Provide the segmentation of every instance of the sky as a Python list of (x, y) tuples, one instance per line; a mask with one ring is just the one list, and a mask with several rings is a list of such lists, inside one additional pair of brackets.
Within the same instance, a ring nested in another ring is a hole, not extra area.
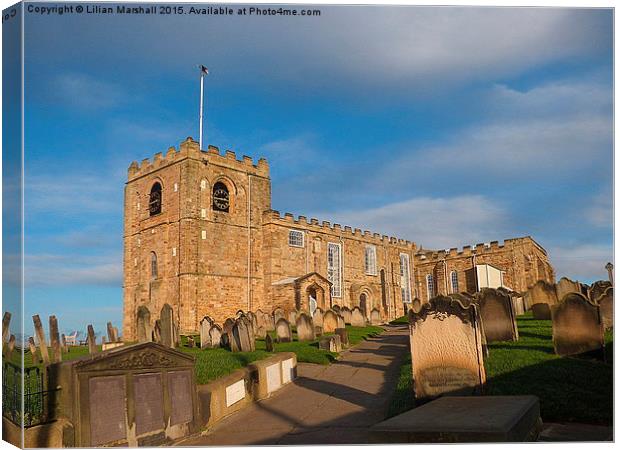
[(319, 6), (321, 17), (166, 15), (25, 15), (25, 302), (25, 316), (56, 314), (62, 330), (84, 329), (89, 322), (101, 333), (109, 320), (122, 327), (123, 188), (129, 163), (151, 157), (191, 136), (198, 139), (199, 63), (210, 68), (206, 83), (206, 143), (254, 157), (267, 157), (271, 168), (272, 208), (412, 240), (425, 248), (441, 249), (529, 235), (546, 248), (558, 275), (589, 282), (606, 277), (605, 263), (613, 258), (613, 190), (612, 10), (598, 9), (450, 7)]

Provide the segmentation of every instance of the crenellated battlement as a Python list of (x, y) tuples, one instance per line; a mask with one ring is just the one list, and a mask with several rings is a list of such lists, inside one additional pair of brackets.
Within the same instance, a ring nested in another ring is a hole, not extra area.
[(462, 249), (455, 248), (436, 250), (422, 250), (415, 254), (415, 260), (419, 262), (438, 261), (446, 258), (457, 257), (466, 257), (476, 255), (490, 254), (503, 249), (507, 246), (512, 247), (524, 243), (531, 243), (537, 247), (546, 254), (545, 250), (529, 236), (505, 239), (501, 245), (499, 241), (492, 241), (489, 243), (478, 243), (472, 249), (472, 246), (463, 246)]
[(269, 177), (269, 164), (265, 158), (260, 158), (256, 164), (250, 156), (243, 155), (241, 159), (237, 159), (236, 153), (231, 150), (226, 150), (222, 155), (218, 147), (210, 145), (206, 151), (200, 150), (199, 143), (189, 137), (184, 141), (180, 143), (178, 151), (175, 147), (170, 147), (164, 156), (162, 152), (155, 153), (152, 159), (144, 158), (139, 165), (135, 160), (128, 166), (128, 181), (147, 174), (162, 167), (179, 161), (186, 158), (202, 159), (211, 163), (224, 166), (262, 176)]
[(415, 243), (407, 240), (394, 237), (390, 237), (369, 231), (342, 225), (337, 223), (331, 223), (327, 221), (320, 221), (316, 218), (311, 218), (308, 220), (306, 216), (301, 215), (296, 218), (293, 214), (288, 212), (283, 214), (276, 210), (268, 210), (263, 212), (263, 223), (266, 224), (272, 223), (290, 227), (298, 227), (302, 229), (329, 234), (336, 234), (342, 237), (356, 237), (367, 242), (373, 242), (377, 244), (391, 244), (409, 247), (415, 247)]

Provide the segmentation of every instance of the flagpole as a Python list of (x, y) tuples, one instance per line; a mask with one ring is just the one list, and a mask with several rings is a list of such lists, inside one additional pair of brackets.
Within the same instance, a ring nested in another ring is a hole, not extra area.
[(201, 151), (203, 148), (203, 114), (204, 92), (204, 73), (201, 69), (200, 80), (200, 107), (199, 130), (199, 145)]

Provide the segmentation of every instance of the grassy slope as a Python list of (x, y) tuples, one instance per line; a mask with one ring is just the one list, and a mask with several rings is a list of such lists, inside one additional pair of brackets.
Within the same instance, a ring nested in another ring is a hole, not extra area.
[[(613, 368), (611, 361), (613, 350), (613, 335), (609, 332), (605, 335), (607, 362), (593, 357), (559, 357), (553, 353), (551, 321), (536, 321), (529, 314), (517, 318), (520, 338), (518, 342), (497, 342), (489, 344), (489, 357), (485, 359), (487, 379), (486, 394), (491, 395), (509, 395), (530, 394), (538, 396), (541, 402), (541, 414), (543, 421), (557, 421), (611, 424), (613, 409)], [(413, 407), (411, 372), (411, 362), (410, 358), (402, 365), (400, 379), (390, 406), (389, 415), (393, 416)]]

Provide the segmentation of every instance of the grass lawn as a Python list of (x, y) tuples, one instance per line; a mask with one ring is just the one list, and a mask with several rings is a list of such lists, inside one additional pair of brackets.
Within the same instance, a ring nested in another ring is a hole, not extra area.
[[(62, 360), (64, 361), (76, 359), (84, 356), (88, 355), (88, 345), (84, 346), (69, 346), (69, 353), (62, 353)], [(24, 355), (24, 367), (42, 366), (42, 363), (34, 364), (32, 360), (32, 355), (28, 350)], [(11, 362), (17, 365), (21, 365), (21, 355), (17, 348), (11, 356)], [(48, 352), (51, 362), (52, 358), (52, 352), (51, 347), (48, 347)], [(99, 351), (101, 351), (101, 345), (97, 345)]]
[[(202, 350), (198, 348), (181, 347), (180, 350), (196, 357), (196, 376), (198, 384), (203, 384), (222, 376), (226, 375), (257, 360), (263, 359), (271, 355), (266, 349), (264, 339), (257, 339), (255, 352), (238, 352), (234, 353), (224, 348)], [(295, 340), (289, 343), (274, 343), (274, 352), (295, 352), (298, 362), (303, 362), (328, 365), (336, 359), (337, 354), (318, 348), (318, 340), (300, 342)], [(365, 327), (356, 327), (346, 326), (351, 345), (355, 345), (367, 337), (376, 335), (384, 330), (380, 327), (369, 326)], [(275, 337), (275, 332), (271, 332), (272, 337)]]
[(404, 315), (390, 322), (390, 324), (394, 325), (403, 324), (408, 324), (408, 316), (406, 315)]
[[(605, 336), (607, 362), (593, 356), (560, 357), (553, 352), (551, 321), (535, 321), (529, 313), (518, 318), (519, 342), (496, 342), (489, 344), (489, 357), (485, 359), (487, 382), (486, 395), (522, 395), (529, 394), (538, 396), (541, 403), (541, 414), (543, 421), (576, 422), (608, 425), (612, 423), (613, 403), (613, 366), (611, 361), (613, 352), (613, 333), (607, 332)], [(390, 417), (413, 407), (411, 373), (411, 362), (410, 357), (401, 368), (400, 379), (391, 403)]]

